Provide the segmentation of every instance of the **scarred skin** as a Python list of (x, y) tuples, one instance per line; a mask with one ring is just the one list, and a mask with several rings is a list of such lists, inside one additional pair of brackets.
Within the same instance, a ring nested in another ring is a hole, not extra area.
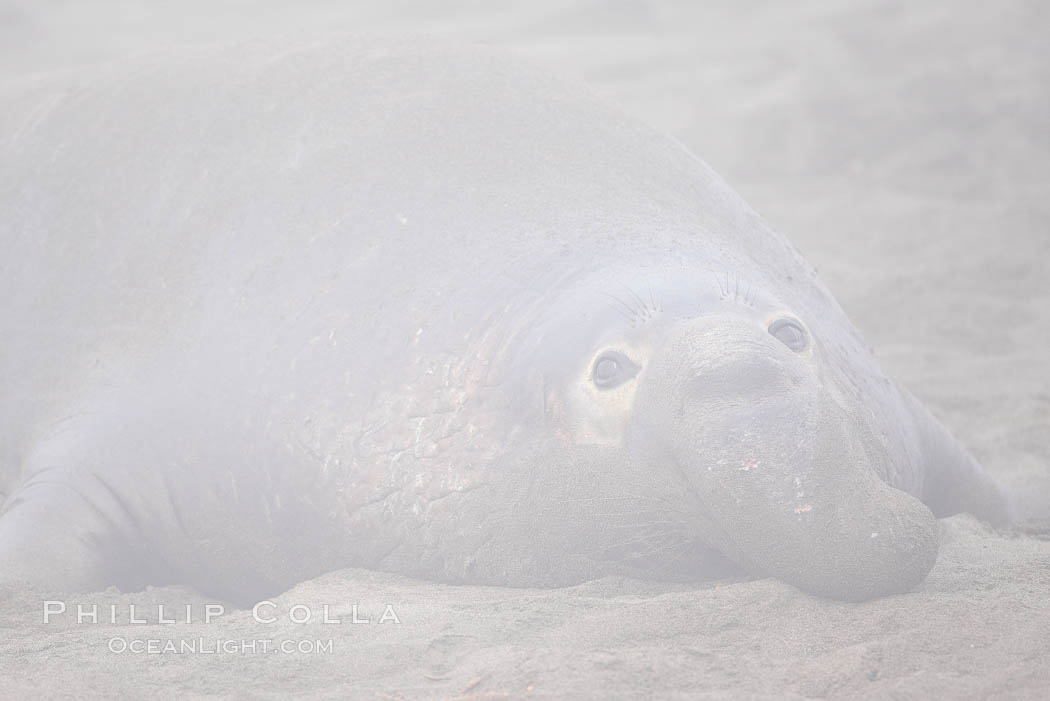
[(0, 450), (6, 499), (0, 519), (0, 585), (12, 590), (75, 591), (183, 582), (238, 603), (249, 603), (322, 573), (350, 565), (454, 582), (557, 586), (609, 574), (690, 581), (742, 571), (776, 576), (812, 593), (856, 601), (911, 589), (924, 578), (937, 554), (936, 517), (964, 509), (997, 523), (1008, 518), (1005, 499), (968, 454), (912, 397), (885, 378), (868, 347), (804, 260), (704, 164), (677, 144), (587, 94), (494, 52), (415, 41), (402, 44), (340, 40), (269, 42), (191, 51), (8, 90), (0, 119), (0, 293), (7, 302), (0, 311)]

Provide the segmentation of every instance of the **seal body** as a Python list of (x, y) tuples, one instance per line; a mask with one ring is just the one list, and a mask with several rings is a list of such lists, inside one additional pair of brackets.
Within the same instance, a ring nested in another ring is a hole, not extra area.
[(677, 144), (592, 97), (498, 53), (433, 44), (333, 40), (307, 44), (265, 42), (189, 52), (9, 91), (0, 125), (2, 230), (0, 412), (5, 501), (0, 522), (0, 582), (10, 586), (78, 590), (181, 582), (238, 602), (250, 602), (327, 571), (352, 565), (447, 581), (552, 586), (608, 574), (692, 580), (742, 570), (777, 576), (818, 594), (856, 600), (906, 590), (926, 576), (938, 549), (934, 516), (966, 508), (990, 520), (1005, 518), (1004, 500), (968, 454), (912, 398), (885, 378), (861, 337), (803, 259), (707, 167)]

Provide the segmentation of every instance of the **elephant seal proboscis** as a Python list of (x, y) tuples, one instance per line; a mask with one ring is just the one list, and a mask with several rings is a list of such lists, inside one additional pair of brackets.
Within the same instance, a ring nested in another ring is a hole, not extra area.
[(885, 378), (870, 350), (810, 267), (712, 171), (678, 144), (587, 94), (494, 51), (438, 44), (340, 39), (303, 44), (266, 42), (193, 50), (6, 91), (2, 127), (2, 457), (7, 496), (0, 519), (0, 582), (8, 586), (76, 590), (183, 582), (238, 603), (254, 601), (326, 571), (353, 566), (452, 582), (558, 586), (609, 574), (688, 581), (738, 571), (772, 575), (816, 594), (855, 601), (910, 589), (924, 578), (936, 558), (938, 516), (965, 509), (991, 521), (1006, 518), (1005, 500), (972, 458), (912, 397)]

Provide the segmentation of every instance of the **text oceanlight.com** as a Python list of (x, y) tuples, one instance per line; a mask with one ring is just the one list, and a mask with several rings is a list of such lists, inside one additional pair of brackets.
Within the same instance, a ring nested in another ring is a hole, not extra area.
[(322, 640), (303, 639), (299, 640), (251, 639), (208, 639), (203, 637), (182, 639), (136, 638), (118, 637), (109, 638), (108, 645), (109, 651), (116, 654), (142, 654), (153, 655), (176, 654), (215, 654), (238, 655), (271, 654), (275, 653), (308, 655), (313, 654), (331, 654), (334, 648), (332, 639)]

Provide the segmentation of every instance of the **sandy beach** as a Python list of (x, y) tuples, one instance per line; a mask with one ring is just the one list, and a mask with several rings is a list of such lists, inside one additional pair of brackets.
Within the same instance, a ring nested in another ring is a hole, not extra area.
[[(887, 374), (908, 387), (1012, 495), (1018, 526), (996, 530), (964, 513), (941, 521), (940, 557), (928, 578), (911, 593), (857, 604), (819, 599), (772, 579), (724, 580), (685, 586), (610, 578), (558, 590), (447, 586), (358, 570), (334, 572), (287, 591), (256, 614), (227, 605), (210, 623), (202, 620), (213, 601), (178, 586), (84, 597), (101, 608), (99, 623), (77, 622), (74, 600), (44, 623), (44, 602), (27, 598), (4, 602), (0, 615), (0, 695), (4, 698), (146, 698), (575, 699), (807, 698), (1042, 699), (1050, 696), (1050, 346), (1050, 5), (1032, 0), (978, 5), (936, 0), (919, 3), (819, 0), (795, 3), (663, 2), (391, 3), (378, 10), (359, 2), (62, 2), (0, 1), (0, 84), (25, 84), (46, 75), (186, 44), (224, 41), (276, 32), (421, 33), (497, 45), (571, 80), (581, 81), (631, 114), (673, 136), (708, 163), (807, 257), (873, 349)], [(306, 641), (306, 650), (270, 655), (221, 650), (223, 640)], [(122, 647), (133, 640), (193, 641), (192, 652), (151, 654)], [(162, 603), (175, 622), (160, 622)]]

